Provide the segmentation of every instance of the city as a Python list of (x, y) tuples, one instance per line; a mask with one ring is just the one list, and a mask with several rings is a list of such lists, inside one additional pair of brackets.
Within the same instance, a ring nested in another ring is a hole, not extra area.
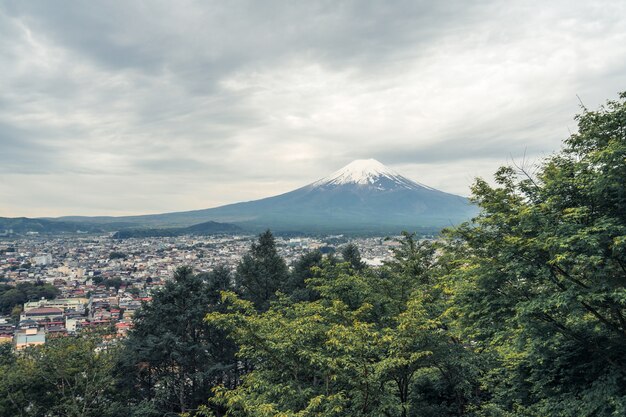
[[(12, 343), (17, 350), (45, 343), (47, 339), (77, 334), (83, 329), (98, 326), (114, 326), (117, 337), (124, 337), (132, 326), (132, 316), (143, 302), (150, 302), (153, 291), (162, 287), (178, 267), (189, 264), (197, 273), (208, 272), (217, 266), (224, 265), (234, 271), (243, 254), (249, 249), (256, 235), (226, 236), (187, 236), (160, 238), (113, 239), (110, 235), (95, 236), (47, 237), (33, 236), (0, 240), (0, 285), (12, 287), (27, 283), (52, 286), (54, 297), (31, 300), (11, 308), (11, 312), (0, 316), (0, 343)], [(308, 251), (319, 250), (325, 253), (333, 253), (348, 242), (356, 244), (365, 262), (375, 267), (392, 257), (392, 248), (398, 245), (397, 239), (378, 237), (349, 239), (341, 235), (322, 237), (276, 237), (278, 252), (289, 265)], [(5, 309), (11, 302), (10, 297), (2, 295), (0, 301)]]

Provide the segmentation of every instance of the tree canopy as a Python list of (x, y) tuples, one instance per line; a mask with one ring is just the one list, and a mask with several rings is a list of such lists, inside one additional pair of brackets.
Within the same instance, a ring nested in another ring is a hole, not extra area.
[(274, 299), (277, 291), (283, 288), (287, 281), (288, 277), (288, 268), (283, 258), (278, 254), (275, 239), (270, 230), (268, 230), (258, 236), (258, 241), (252, 244), (249, 252), (245, 254), (238, 265), (235, 277), (238, 292), (246, 299), (252, 301), (256, 308), (260, 310), (266, 310), (269, 306), (270, 301)]
[(493, 390), (499, 399), (496, 408), (507, 411), (516, 410), (521, 415), (618, 415), (626, 413), (626, 361), (626, 182), (626, 95), (622, 94), (621, 101), (612, 101), (598, 111), (585, 110), (578, 118), (579, 131), (566, 140), (564, 149), (538, 166), (534, 173), (525, 168), (504, 167), (497, 172), (495, 187), (480, 179), (473, 188), (474, 199), (482, 210), (474, 223), (460, 228), (450, 235), (462, 242), (463, 257), (459, 267), (453, 273), (458, 283), (456, 297), (462, 327), (474, 343), (493, 352), (497, 360), (492, 371)]
[(134, 319), (134, 327), (125, 343), (124, 355), (120, 365), (125, 377), (122, 381), (132, 398), (132, 403), (152, 410), (157, 415), (169, 412), (177, 413), (195, 409), (207, 401), (211, 387), (220, 384), (231, 387), (238, 385), (238, 368), (234, 355), (235, 347), (225, 336), (222, 331), (204, 321), (205, 315), (213, 311), (220, 311), (219, 291), (232, 289), (229, 269), (218, 267), (209, 274), (195, 274), (190, 267), (181, 267), (174, 273), (174, 279), (154, 294), (152, 302), (144, 304)]
[(56, 298), (59, 292), (59, 290), (52, 285), (40, 282), (30, 283), (32, 282), (22, 282), (14, 286), (0, 284), (0, 315), (10, 314), (15, 306), (20, 306), (26, 302), (40, 300), (41, 298), (52, 299)]

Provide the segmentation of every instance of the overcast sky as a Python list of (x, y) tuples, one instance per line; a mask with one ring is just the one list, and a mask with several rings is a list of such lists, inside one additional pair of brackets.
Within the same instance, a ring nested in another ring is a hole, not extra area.
[(451, 193), (466, 195), (475, 176), (490, 177), (498, 166), (523, 158), (534, 162), (558, 150), (562, 141), (577, 127), (572, 117), (580, 110), (577, 95), (592, 109), (626, 89), (626, 3), (622, 1), (265, 1), (0, 1), (0, 216), (119, 215), (200, 209), (282, 193), (314, 181), (356, 159), (374, 158), (412, 179)]

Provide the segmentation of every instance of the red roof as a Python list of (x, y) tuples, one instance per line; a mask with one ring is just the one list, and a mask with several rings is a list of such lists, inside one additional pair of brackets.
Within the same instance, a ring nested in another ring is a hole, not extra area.
[(30, 316), (57, 315), (62, 315), (64, 311), (58, 308), (46, 307), (39, 307), (41, 308), (37, 308), (30, 310), (26, 311), (25, 314), (27, 317)]

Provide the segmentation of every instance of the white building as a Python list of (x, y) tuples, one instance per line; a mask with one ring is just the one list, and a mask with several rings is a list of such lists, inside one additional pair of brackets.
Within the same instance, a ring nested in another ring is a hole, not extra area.
[(50, 254), (46, 254), (42, 253), (32, 258), (32, 260), (35, 265), (48, 265), (52, 263), (52, 255)]

